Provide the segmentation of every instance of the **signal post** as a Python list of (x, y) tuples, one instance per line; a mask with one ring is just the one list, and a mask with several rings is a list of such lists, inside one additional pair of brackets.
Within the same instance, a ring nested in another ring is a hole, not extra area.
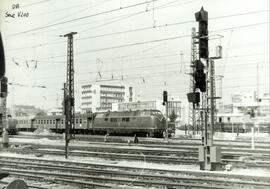
[(163, 91), (163, 104), (165, 107), (165, 113), (166, 111), (165, 116), (166, 120), (165, 127), (166, 133), (165, 134), (165, 138), (167, 138), (168, 134), (168, 92), (167, 91)]
[(195, 68), (193, 73), (191, 73), (194, 78), (194, 82), (193, 91), (187, 94), (189, 102), (194, 104), (195, 110), (200, 110), (201, 120), (201, 125), (204, 129), (202, 135), (202, 146), (199, 147), (199, 161), (201, 170), (216, 170), (220, 169), (221, 155), (221, 151), (220, 147), (214, 146), (213, 137), (215, 125), (215, 113), (216, 109), (215, 104), (215, 93), (214, 82), (215, 84), (214, 75), (214, 59), (221, 57), (217, 57), (209, 58), (208, 41), (208, 12), (203, 9), (203, 6), (200, 11), (195, 14), (196, 21), (199, 22), (199, 31), (197, 36), (195, 37), (198, 41), (199, 51), (199, 55), (196, 59), (192, 64)]

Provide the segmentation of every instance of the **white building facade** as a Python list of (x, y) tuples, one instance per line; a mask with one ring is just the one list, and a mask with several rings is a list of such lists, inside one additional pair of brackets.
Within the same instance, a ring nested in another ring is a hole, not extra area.
[(218, 112), (218, 117), (223, 117), (222, 121), (225, 122), (251, 122), (251, 111), (254, 114), (252, 119), (253, 121), (264, 122), (270, 122), (270, 94), (268, 93), (259, 96), (254, 92), (249, 92), (251, 93), (239, 94), (234, 94), (230, 97), (232, 97), (232, 104), (227, 105), (223, 105), (222, 111)]
[(131, 96), (128, 94), (132, 94), (132, 88), (129, 88), (125, 85), (103, 85), (89, 84), (87, 85), (82, 85), (81, 88), (81, 108), (82, 112), (100, 112), (105, 111), (112, 110), (112, 104), (114, 103), (123, 102), (127, 102)]

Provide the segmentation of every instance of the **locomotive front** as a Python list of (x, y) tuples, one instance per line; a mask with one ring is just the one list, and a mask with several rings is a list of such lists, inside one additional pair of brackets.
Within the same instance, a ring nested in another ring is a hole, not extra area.
[(13, 135), (17, 133), (17, 120), (12, 118), (9, 114), (8, 117), (7, 122), (7, 126), (6, 130), (7, 130), (9, 134)]
[(157, 110), (153, 110), (152, 109), (151, 114), (152, 125), (154, 129), (154, 135), (160, 137), (162, 137), (163, 133), (166, 129), (166, 120), (161, 111)]

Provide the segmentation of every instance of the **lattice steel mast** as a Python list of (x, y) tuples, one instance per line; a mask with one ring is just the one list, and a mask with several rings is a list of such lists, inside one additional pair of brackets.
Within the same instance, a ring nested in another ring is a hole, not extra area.
[(64, 85), (64, 113), (66, 116), (65, 124), (66, 126), (65, 136), (66, 144), (66, 159), (68, 156), (68, 144), (70, 140), (70, 139), (75, 138), (75, 108), (74, 87), (74, 65), (73, 44), (73, 35), (77, 34), (77, 32), (73, 32), (66, 34), (62, 37), (66, 37), (68, 38), (67, 51), (67, 71), (66, 82)]
[[(196, 90), (194, 77), (195, 67), (195, 62), (197, 59), (197, 53), (196, 42), (197, 44), (196, 37), (196, 28), (192, 28), (192, 32), (191, 47), (191, 56), (190, 73), (190, 88), (189, 92), (191, 93), (195, 93)], [(188, 129), (193, 131), (193, 135), (195, 130), (197, 123), (198, 125), (198, 111), (196, 111), (195, 107), (195, 103), (189, 103), (189, 120), (188, 122), (191, 127), (191, 129), (190, 128)]]

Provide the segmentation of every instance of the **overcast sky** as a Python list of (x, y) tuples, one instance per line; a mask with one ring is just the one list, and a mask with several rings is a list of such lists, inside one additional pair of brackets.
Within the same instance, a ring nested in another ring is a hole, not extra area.
[[(259, 93), (269, 92), (269, 0), (155, 0), (79, 0), (0, 0), (1, 19), (0, 26), (4, 42), (6, 61), (6, 74), (10, 82), (17, 85), (9, 86), (8, 106), (15, 104), (33, 105), (49, 109), (60, 105), (63, 94), (61, 89), (66, 78), (66, 56), (67, 39), (59, 36), (70, 32), (79, 32), (74, 37), (75, 90), (77, 108), (80, 104), (80, 85), (89, 83), (108, 84), (126, 84), (134, 88), (134, 92), (140, 100), (161, 99), (163, 90), (167, 90), (170, 97), (181, 100), (185, 105), (187, 101), (186, 94), (189, 89), (189, 77), (191, 46), (191, 27), (198, 27), (193, 14), (203, 7), (209, 14), (210, 56), (215, 56), (215, 46), (219, 45), (223, 46), (223, 59), (216, 60), (216, 75), (222, 75), (223, 98), (225, 103), (229, 103), (231, 93), (250, 92), (257, 90), (257, 81), (259, 81)], [(19, 12), (24, 13), (26, 17), (18, 17)], [(13, 9), (13, 4), (19, 4), (19, 8)], [(15, 13), (15, 18), (6, 16)], [(257, 65), (259, 74), (257, 80)], [(45, 89), (38, 86), (46, 86)]]

